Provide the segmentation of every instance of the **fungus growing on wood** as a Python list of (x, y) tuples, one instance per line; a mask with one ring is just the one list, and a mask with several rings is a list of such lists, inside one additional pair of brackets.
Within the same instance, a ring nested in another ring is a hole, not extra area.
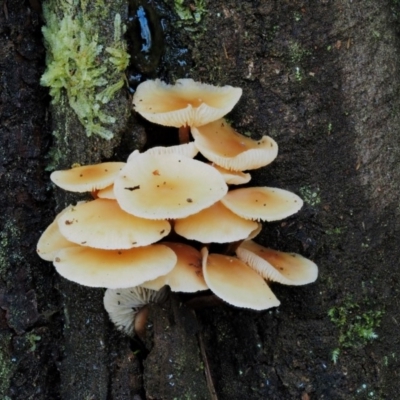
[(169, 222), (164, 220), (150, 220), (141, 218), (127, 213), (121, 209), (115, 200), (97, 199), (92, 201), (71, 207), (58, 218), (58, 225), (61, 233), (66, 239), (79, 245), (102, 249), (127, 249), (135, 247), (144, 246), (154, 243), (160, 240), (165, 236), (169, 234), (171, 228)]
[(176, 219), (174, 226), (175, 232), (189, 240), (195, 240), (204, 243), (227, 243), (245, 239), (254, 231), (258, 228), (257, 222), (245, 219), (240, 217), (228, 209), (220, 202), (216, 202), (211, 206), (197, 213), (182, 219)]
[(267, 284), (261, 276), (242, 261), (235, 257), (218, 254), (208, 254), (208, 249), (202, 248), (203, 262), (203, 272), (205, 280), (210, 289), (219, 297), (226, 302), (233, 305), (258, 310), (262, 310), (279, 306), (280, 303)]
[(318, 273), (318, 267), (311, 261), (296, 253), (286, 253), (264, 247), (250, 240), (244, 242), (237, 248), (236, 253), (239, 258), (256, 271), (264, 278), (270, 281), (274, 281), (288, 285), (303, 285), (311, 283), (317, 279)]
[[(193, 292), (209, 288), (223, 300), (235, 306), (261, 310), (280, 305), (265, 280), (297, 285), (315, 281), (318, 271), (314, 263), (297, 254), (285, 253), (263, 247), (251, 241), (262, 229), (261, 221), (273, 221), (285, 218), (297, 212), (302, 207), (303, 201), (295, 194), (278, 188), (260, 187), (241, 188), (229, 191), (227, 184), (244, 184), (251, 180), (250, 174), (241, 172), (268, 165), (277, 156), (278, 146), (274, 140), (266, 136), (257, 141), (241, 135), (220, 118), (230, 111), (241, 95), (241, 89), (226, 86), (221, 88), (194, 82), (190, 79), (181, 79), (174, 85), (168, 85), (158, 80), (145, 82), (139, 86), (134, 97), (135, 109), (150, 121), (180, 128), (181, 133), (187, 134), (190, 126), (195, 142), (168, 147), (156, 147), (141, 153), (136, 150), (130, 154), (127, 163), (107, 163), (54, 172), (51, 177), (54, 183), (67, 190), (80, 192), (91, 191), (97, 196), (96, 200), (68, 208), (58, 215), (39, 240), (38, 252), (42, 258), (53, 262), (58, 272), (67, 279), (87, 286), (108, 288), (105, 298), (105, 307), (110, 313), (110, 318), (123, 330), (129, 334), (142, 329), (146, 316), (145, 309), (137, 314), (139, 305), (158, 293), (149, 290), (169, 286), (172, 291)], [(225, 254), (208, 254), (206, 247), (201, 252), (185, 243), (183, 238), (203, 243), (224, 243)], [(177, 242), (154, 243), (168, 235), (171, 229), (169, 219), (173, 225)], [(198, 151), (211, 161), (213, 165), (194, 159)], [(134, 316), (142, 328), (133, 327)], [(123, 296), (129, 301), (122, 305)], [(236, 252), (237, 257), (227, 255)]]
[(50, 175), (51, 180), (58, 186), (65, 190), (75, 192), (89, 192), (105, 188), (113, 183), (120, 170), (127, 164), (123, 162), (106, 162), (108, 163), (103, 163), (78, 167), (67, 170), (55, 171)]
[(196, 146), (203, 156), (209, 160), (229, 170), (239, 171), (255, 169), (268, 165), (275, 159), (278, 153), (278, 145), (272, 138), (265, 136), (258, 140), (253, 140), (236, 132), (224, 119), (220, 119), (202, 126), (193, 126), (191, 130)]
[(217, 87), (212, 85), (200, 83), (190, 79), (178, 79), (174, 85), (169, 85), (157, 79), (143, 82), (139, 85), (133, 98), (133, 102), (135, 110), (148, 120), (159, 125), (178, 127), (187, 126), (191, 127), (204, 125), (210, 122), (218, 119), (230, 112), (241, 96), (242, 89), (229, 86)]
[(175, 265), (177, 261), (177, 257), (171, 249), (163, 245), (156, 244), (143, 247), (134, 248), (126, 250), (106, 250), (80, 246), (70, 247), (63, 249), (56, 253), (53, 263), (58, 273), (67, 279), (85, 286), (93, 287), (118, 288), (122, 288), (133, 287), (141, 284), (146, 281), (154, 279), (161, 275), (167, 274)]
[(122, 169), (114, 184), (114, 193), (121, 208), (127, 212), (143, 218), (156, 219), (182, 218), (195, 213), (211, 205), (222, 198), (227, 192), (228, 188), (220, 173), (210, 166), (197, 160), (175, 154), (155, 155), (144, 153), (136, 156)]
[(209, 289), (204, 279), (202, 271), (202, 257), (200, 252), (191, 246), (181, 243), (175, 243), (163, 242), (163, 245), (167, 246), (172, 249), (177, 256), (177, 262), (174, 268), (167, 274), (159, 277), (151, 281), (144, 282), (141, 286), (151, 289), (160, 290), (163, 286), (168, 285), (173, 292), (195, 292)]
[(135, 332), (139, 337), (143, 338), (145, 329), (145, 324), (147, 317), (147, 305), (151, 303), (163, 303), (167, 298), (169, 291), (165, 290), (155, 291), (139, 286), (123, 289), (107, 289), (104, 296), (104, 306), (111, 320), (119, 330), (130, 336), (134, 336)]
[(302, 199), (293, 193), (279, 188), (261, 187), (252, 187), (248, 188), (236, 189), (229, 192), (221, 201), (226, 207), (236, 214), (246, 219), (269, 221), (274, 221), (283, 219), (299, 211), (303, 204)]

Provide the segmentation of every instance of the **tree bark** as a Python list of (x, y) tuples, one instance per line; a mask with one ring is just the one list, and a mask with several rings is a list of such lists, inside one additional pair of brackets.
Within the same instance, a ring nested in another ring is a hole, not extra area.
[[(281, 250), (298, 252), (314, 260), (321, 268), (317, 283), (302, 287), (271, 286), (283, 305), (276, 309), (258, 312), (222, 305), (191, 309), (175, 294), (165, 305), (150, 309), (151, 328), (145, 345), (131, 341), (114, 330), (102, 306), (103, 290), (82, 287), (58, 277), (52, 266), (36, 257), (35, 248), (39, 236), (60, 208), (78, 199), (51, 187), (46, 169), (50, 145), (61, 151), (58, 169), (127, 155), (142, 143), (144, 126), (150, 143), (160, 140), (154, 129), (137, 117), (135, 125), (122, 119), (112, 142), (86, 135), (71, 111), (54, 106), (50, 117), (47, 90), (38, 84), (43, 72), (45, 53), (40, 31), (42, 22), (36, 1), (0, 0), (0, 31), (2, 35), (0, 89), (1, 134), (0, 139), (1, 220), (0, 287), (0, 397), (6, 399), (118, 400), (139, 399), (302, 399), (397, 398), (400, 365), (399, 304), (399, 232), (400, 148), (398, 144), (399, 110), (399, 4), (395, 1), (368, 2), (359, 0), (311, 1), (207, 1), (199, 23), (179, 19), (174, 0), (150, 2), (163, 25), (165, 53), (158, 69), (141, 74), (171, 80), (185, 76), (220, 85), (242, 86), (244, 96), (228, 118), (238, 130), (255, 138), (267, 133), (279, 143), (280, 154), (271, 166), (252, 172), (252, 186), (276, 186), (301, 194), (306, 204), (296, 216), (265, 225), (256, 242)], [(117, 102), (122, 116), (130, 108), (128, 91), (123, 89)], [(126, 3), (117, 3), (125, 20), (128, 12)], [(68, 142), (51, 136), (55, 127)], [(368, 328), (379, 337), (366, 339)], [(194, 2), (200, 12), (202, 2)]]

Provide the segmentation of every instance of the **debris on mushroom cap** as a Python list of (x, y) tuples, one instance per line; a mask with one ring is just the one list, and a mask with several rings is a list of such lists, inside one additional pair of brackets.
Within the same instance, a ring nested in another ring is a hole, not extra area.
[(112, 185), (105, 187), (107, 188), (102, 189), (97, 192), (97, 197), (99, 198), (106, 199), (115, 200), (114, 187), (113, 183)]
[(78, 167), (67, 170), (55, 171), (49, 176), (53, 182), (53, 183), (65, 190), (76, 192), (90, 192), (90, 191), (102, 189), (112, 184), (119, 172), (124, 166), (125, 162), (106, 162), (108, 163), (103, 163)]
[(241, 171), (255, 169), (270, 164), (276, 157), (278, 153), (278, 145), (272, 138), (265, 136), (258, 140), (254, 140), (238, 133), (223, 119), (221, 119), (199, 127), (192, 127), (191, 131), (194, 138), (196, 146), (203, 156), (218, 165), (230, 170)]
[(229, 184), (238, 185), (248, 183), (251, 179), (251, 175), (248, 173), (244, 173), (240, 171), (234, 171), (226, 169), (213, 163), (212, 166), (219, 171), (222, 175), (226, 183)]
[(299, 211), (303, 204), (302, 199), (293, 193), (279, 188), (261, 187), (249, 187), (230, 191), (221, 201), (226, 207), (236, 214), (246, 219), (269, 221), (276, 221), (287, 217)]
[(152, 289), (158, 290), (167, 285), (175, 292), (195, 292), (209, 289), (204, 279), (202, 271), (202, 257), (199, 251), (188, 245), (180, 243), (175, 243), (163, 242), (163, 244), (171, 248), (176, 254), (178, 259), (176, 264), (172, 271), (151, 281), (144, 282), (141, 286)]
[(210, 289), (220, 298), (230, 304), (240, 307), (262, 310), (278, 306), (280, 303), (262, 277), (243, 262), (235, 257), (217, 254), (208, 254), (208, 249), (202, 248), (203, 262), (203, 272), (205, 280)]
[(162, 303), (167, 299), (168, 291), (164, 289), (159, 291), (152, 290), (139, 286), (123, 289), (106, 289), (104, 297), (104, 306), (111, 320), (119, 330), (130, 336), (135, 335), (135, 319), (140, 309), (151, 303)]
[(135, 110), (148, 120), (161, 125), (178, 127), (185, 126), (200, 126), (221, 118), (226, 114), (230, 112), (241, 96), (242, 89), (229, 86), (219, 87), (207, 84), (196, 82), (191, 79), (181, 79), (177, 80), (175, 85), (169, 85), (157, 79), (154, 81), (149, 80), (144, 82), (139, 85), (133, 98), (133, 102)]
[(126, 250), (106, 250), (80, 246), (66, 248), (59, 251), (55, 256), (53, 263), (58, 273), (67, 279), (85, 286), (94, 287), (117, 288), (125, 288), (139, 285), (146, 281), (154, 279), (171, 271), (177, 261), (177, 257), (173, 251), (166, 246), (156, 244), (143, 247), (134, 248)]
[(238, 257), (261, 275), (265, 279), (278, 282), (282, 284), (293, 285), (303, 285), (316, 281), (318, 274), (318, 268), (316, 264), (298, 254), (281, 252), (268, 248), (266, 248), (252, 241), (245, 241), (237, 248), (236, 253)]
[(120, 207), (127, 212), (140, 217), (152, 219), (182, 218), (195, 213), (211, 205), (222, 198), (227, 192), (228, 188), (220, 173), (210, 166), (202, 162), (186, 157), (174, 154), (156, 155), (143, 153), (137, 156), (122, 169), (114, 184), (114, 192)]
[(220, 202), (216, 202), (211, 206), (197, 213), (182, 219), (175, 220), (174, 228), (175, 232), (189, 240), (195, 240), (204, 243), (208, 243), (212, 242), (219, 243), (226, 243), (246, 239), (252, 232), (258, 228), (257, 222), (244, 219), (239, 216), (228, 209)]
[(138, 217), (127, 213), (121, 209), (115, 200), (97, 199), (92, 201), (72, 207), (63, 214), (58, 220), (58, 226), (63, 236), (70, 241), (79, 244), (79, 245), (102, 249), (127, 249), (135, 247), (146, 246), (160, 240), (170, 233), (171, 227), (169, 222), (164, 220), (151, 220)]
[(53, 261), (55, 255), (60, 249), (72, 246), (76, 246), (76, 244), (66, 239), (61, 233), (58, 226), (58, 221), (60, 217), (68, 211), (74, 206), (70, 205), (59, 213), (56, 217), (54, 221), (50, 224), (42, 234), (37, 244), (37, 252), (39, 256), (43, 259), (47, 261)]

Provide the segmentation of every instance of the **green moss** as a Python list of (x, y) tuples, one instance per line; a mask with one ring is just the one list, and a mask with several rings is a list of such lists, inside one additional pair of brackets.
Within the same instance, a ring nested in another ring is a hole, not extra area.
[(377, 338), (378, 336), (375, 331), (380, 325), (383, 312), (379, 310), (368, 310), (363, 312), (360, 305), (352, 301), (351, 298), (347, 298), (342, 305), (333, 307), (328, 311), (328, 315), (332, 323), (334, 323), (339, 330), (338, 347), (333, 350), (332, 355), (332, 362), (337, 363), (341, 348), (355, 348), (364, 346), (368, 342)]
[(10, 398), (5, 395), (9, 392), (10, 380), (13, 374), (15, 367), (10, 359), (10, 355), (7, 349), (11, 340), (11, 335), (7, 334), (1, 334), (0, 337), (0, 398), (6, 400)]
[(69, 2), (64, 0), (59, 2), (57, 6), (52, 8), (50, 1), (43, 5), (43, 13), (46, 23), (42, 29), (47, 49), (46, 70), (41, 79), (41, 84), (50, 88), (50, 94), (53, 98), (53, 103), (61, 102), (61, 94), (65, 92), (70, 106), (74, 111), (89, 137), (94, 133), (106, 139), (112, 138), (111, 126), (115, 123), (115, 118), (105, 112), (104, 107), (123, 86), (125, 81), (124, 72), (130, 61), (122, 35), (125, 28), (122, 24), (120, 15), (116, 14), (114, 18), (114, 39), (112, 45), (105, 47), (100, 38), (99, 26), (94, 24), (102, 19), (107, 8), (102, 0), (97, 0), (95, 5), (88, 11), (88, 0)]
[(311, 187), (305, 186), (300, 188), (300, 194), (304, 201), (306, 203), (314, 207), (321, 203), (320, 195), (320, 191), (319, 188), (313, 189)]
[(7, 281), (7, 275), (9, 272), (9, 266), (12, 264), (22, 263), (24, 262), (23, 258), (18, 251), (13, 251), (12, 246), (19, 241), (21, 236), (19, 231), (14, 221), (10, 220), (11, 221), (7, 221), (0, 232), (0, 277), (3, 281)]
[(180, 18), (179, 25), (184, 27), (186, 29), (190, 30), (190, 25), (194, 24), (198, 24), (202, 19), (204, 15), (207, 11), (206, 12), (205, 0), (195, 0), (189, 4), (184, 0), (174, 0), (174, 9), (176, 13)]

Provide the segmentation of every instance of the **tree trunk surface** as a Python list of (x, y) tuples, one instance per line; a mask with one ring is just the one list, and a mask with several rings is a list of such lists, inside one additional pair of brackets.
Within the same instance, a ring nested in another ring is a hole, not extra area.
[[(68, 168), (74, 163), (86, 164), (106, 160), (123, 160), (131, 151), (142, 146), (145, 128), (150, 142), (157, 141), (148, 123), (132, 115), (129, 119), (130, 93), (124, 88), (110, 106), (119, 117), (111, 142), (94, 136), (88, 138), (69, 107), (51, 106), (48, 90), (38, 84), (45, 67), (45, 49), (40, 29), (43, 24), (39, 1), (0, 0), (0, 120), (1, 240), (0, 263), (0, 399), (68, 400), (191, 399), (231, 400), (338, 399), (398, 399), (400, 367), (400, 269), (399, 224), (400, 160), (399, 31), (400, 3), (396, 0), (369, 1), (363, 0), (198, 1), (182, 5), (193, 15), (195, 5), (201, 16), (199, 23), (180, 19), (174, 0), (141, 2), (160, 16), (164, 39), (164, 54), (159, 67), (141, 76), (168, 80), (189, 77), (209, 83), (243, 87), (243, 97), (228, 118), (239, 131), (257, 138), (266, 133), (279, 143), (279, 155), (272, 165), (252, 172), (252, 186), (270, 186), (292, 190), (305, 200), (304, 208), (290, 219), (266, 224), (256, 242), (281, 250), (297, 252), (315, 261), (321, 270), (317, 283), (299, 287), (271, 285), (282, 305), (278, 308), (259, 312), (199, 301), (202, 305), (193, 309), (174, 293), (165, 304), (151, 306), (146, 341), (131, 340), (115, 330), (102, 306), (103, 289), (90, 289), (67, 281), (57, 275), (52, 265), (36, 256), (36, 241), (60, 209), (79, 199), (52, 186), (47, 170), (50, 148), (61, 153), (56, 168)], [(109, 6), (127, 20), (128, 3), (113, 0)], [(107, 35), (113, 19), (99, 21)], [(130, 1), (131, 8), (141, 3)]]

